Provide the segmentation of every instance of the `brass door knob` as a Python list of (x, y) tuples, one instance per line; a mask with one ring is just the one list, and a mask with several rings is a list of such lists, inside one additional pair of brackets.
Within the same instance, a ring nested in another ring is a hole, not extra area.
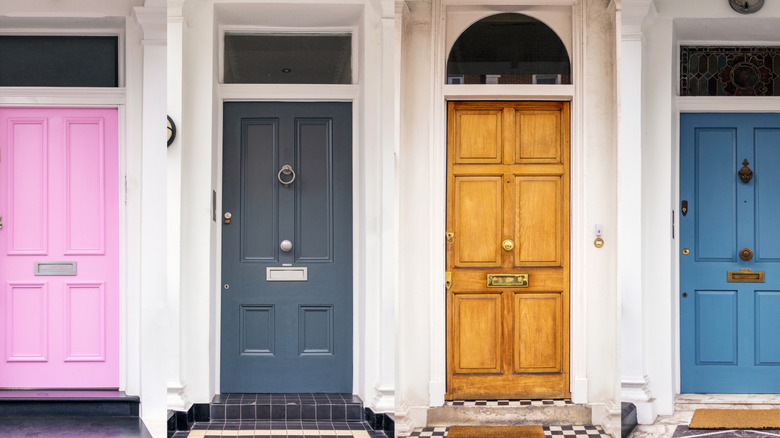
[(502, 242), (502, 247), (505, 251), (509, 252), (510, 251), (514, 248), (514, 243), (511, 239), (507, 239)]
[(743, 248), (739, 253), (739, 257), (744, 261), (748, 261), (752, 259), (753, 255), (753, 251), (748, 248)]

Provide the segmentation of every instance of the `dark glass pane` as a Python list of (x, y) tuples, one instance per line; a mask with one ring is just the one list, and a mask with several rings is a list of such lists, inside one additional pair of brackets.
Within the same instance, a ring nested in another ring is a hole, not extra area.
[(118, 87), (118, 37), (114, 36), (0, 36), (0, 86), (38, 86), (61, 87)]
[(351, 75), (351, 35), (270, 35), (248, 34), (225, 34), (225, 66), (224, 83), (283, 83), (306, 84), (350, 84), (352, 80)]
[(472, 25), (460, 35), (450, 52), (447, 64), (447, 82), (451, 84), (484, 84), (488, 83), (511, 84), (571, 84), (570, 63), (567, 51), (563, 43), (555, 32), (539, 20), (521, 14), (505, 13), (485, 18)]
[(758, 46), (727, 47), (711, 46), (681, 46), (680, 51), (680, 96), (780, 96), (780, 68), (780, 47)]

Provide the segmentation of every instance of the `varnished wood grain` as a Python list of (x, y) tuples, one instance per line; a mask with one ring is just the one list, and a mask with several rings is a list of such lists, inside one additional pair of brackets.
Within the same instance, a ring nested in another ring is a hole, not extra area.
[[(447, 244), (447, 270), (452, 273), (452, 287), (447, 292), (447, 398), (514, 398), (569, 397), (569, 104), (562, 102), (449, 102), (448, 118), (447, 230), (456, 232), (454, 241)], [(529, 277), (529, 288), (487, 288), (487, 274), (526, 273)], [(516, 247), (510, 252), (500, 248), (504, 239), (513, 239)]]

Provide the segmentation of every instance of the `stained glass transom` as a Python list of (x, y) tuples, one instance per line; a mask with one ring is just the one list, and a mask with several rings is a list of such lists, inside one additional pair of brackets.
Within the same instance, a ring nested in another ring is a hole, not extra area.
[(694, 46), (682, 46), (681, 51), (681, 63), (680, 96), (780, 96), (780, 47), (776, 47)]

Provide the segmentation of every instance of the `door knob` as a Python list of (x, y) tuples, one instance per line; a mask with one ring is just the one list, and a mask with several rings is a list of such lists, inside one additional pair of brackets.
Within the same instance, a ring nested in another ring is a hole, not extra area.
[(748, 261), (752, 259), (753, 255), (753, 253), (751, 249), (747, 248), (743, 248), (739, 253), (739, 257), (744, 261)]
[(230, 224), (232, 218), (232, 214), (229, 212), (225, 212), (224, 215), (224, 223), (226, 224)]
[(502, 247), (505, 251), (509, 252), (510, 251), (514, 248), (514, 243), (511, 239), (507, 239), (502, 242)]
[(292, 246), (292, 242), (288, 240), (283, 240), (280, 244), (280, 249), (285, 252), (287, 252), (291, 250), (293, 245)]

